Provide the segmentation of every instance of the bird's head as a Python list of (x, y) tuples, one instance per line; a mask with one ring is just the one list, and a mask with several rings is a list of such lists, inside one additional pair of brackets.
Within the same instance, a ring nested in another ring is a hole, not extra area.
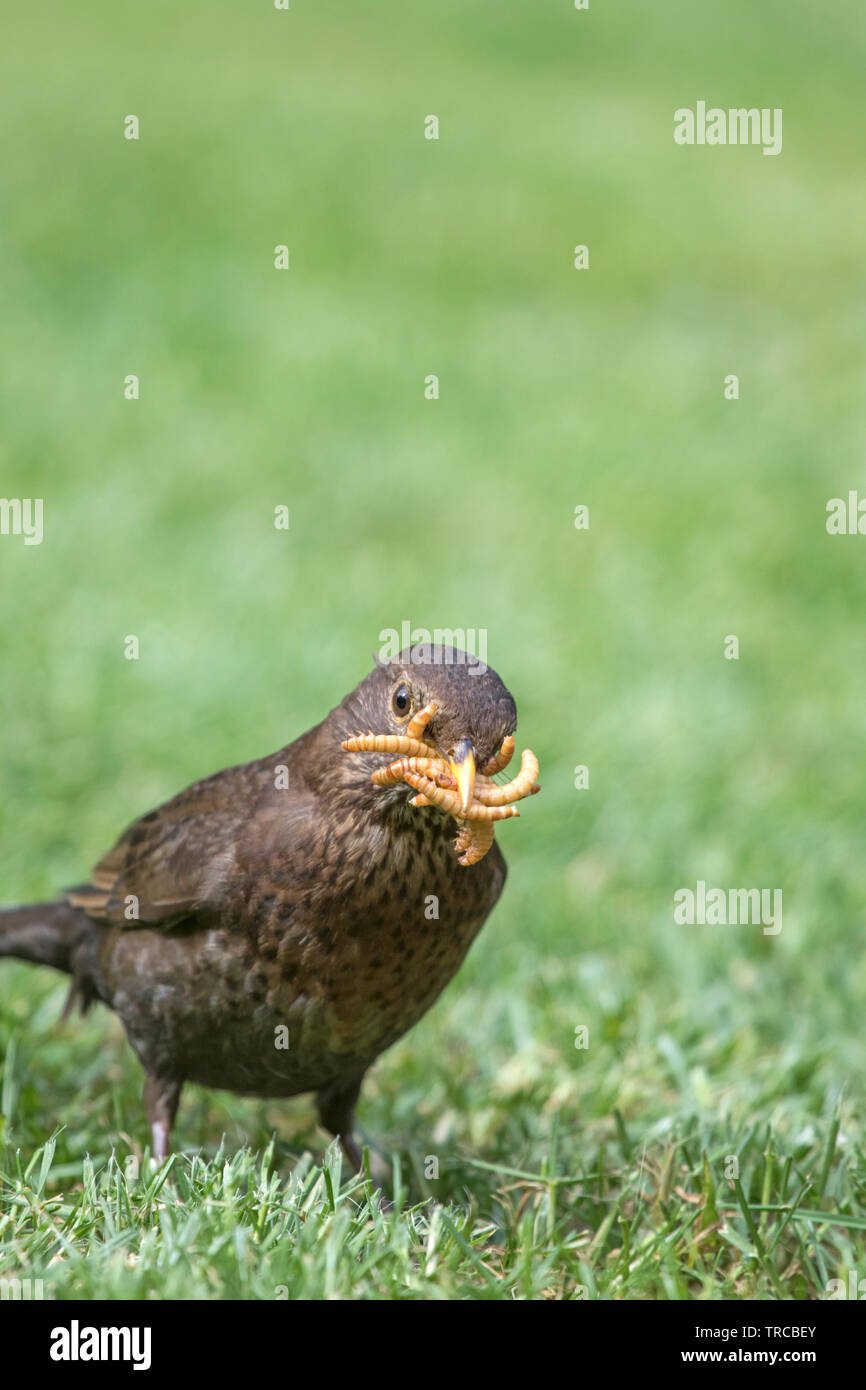
[[(455, 776), (463, 804), (470, 805), (477, 771), (499, 750), (504, 739), (517, 729), (516, 703), (496, 672), (455, 647), (432, 645), (407, 648), (391, 661), (381, 661), (340, 707), (347, 733), (405, 734), (414, 716), (432, 702), (437, 709), (424, 730), (424, 741), (434, 747)], [(374, 766), (389, 763), (389, 756), (371, 754), (365, 756)]]

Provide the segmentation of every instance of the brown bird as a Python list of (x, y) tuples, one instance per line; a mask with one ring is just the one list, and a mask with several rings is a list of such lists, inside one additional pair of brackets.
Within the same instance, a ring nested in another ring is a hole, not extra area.
[(338, 1138), (355, 1168), (362, 1162), (353, 1135), (354, 1109), (364, 1074), (376, 1057), (421, 1018), (454, 975), (502, 891), (507, 867), (496, 843), (468, 868), (457, 860), (454, 819), (404, 783), (377, 785), (370, 777), (393, 764), (393, 754), (343, 751), (342, 744), (360, 732), (401, 735), (424, 709), (424, 740), (450, 771), (463, 809), (471, 802), (477, 773), (503, 762), (495, 757), (516, 726), (516, 704), (498, 676), (454, 648), (431, 646), (403, 651), (394, 661), (382, 662), (317, 726), (273, 755), (210, 775), (134, 822), (94, 870), (88, 883), (52, 902), (0, 911), (0, 953), (55, 967), (73, 976), (69, 999), (86, 1009), (97, 999), (115, 1010), (146, 1073), (143, 1098), (156, 1158), (164, 1158), (184, 1081), (262, 1097), (285, 1097), (314, 1090), (322, 1124)]

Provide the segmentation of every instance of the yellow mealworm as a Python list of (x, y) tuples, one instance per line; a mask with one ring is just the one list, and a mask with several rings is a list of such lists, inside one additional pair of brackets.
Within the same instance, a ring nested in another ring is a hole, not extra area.
[(522, 755), (520, 773), (510, 782), (502, 787), (486, 784), (476, 785), (475, 795), (485, 806), (496, 806), (508, 804), (531, 795), (540, 790), (536, 783), (538, 772), (538, 760), (530, 749), (525, 749)]
[(368, 752), (407, 756), (438, 757), (436, 750), (426, 743), (400, 735), (378, 735), (369, 733), (357, 735), (344, 741), (341, 746), (346, 752)]
[(537, 794), (541, 789), (539, 785), (532, 786), (527, 790), (517, 795), (506, 793), (504, 789), (496, 787), (490, 788), (480, 787), (476, 784), (474, 797), (481, 805), (493, 807), (512, 804), (520, 799)]
[(460, 800), (456, 793), (441, 788), (423, 774), (407, 771), (403, 775), (403, 780), (411, 787), (424, 796), (426, 804), (435, 805), (453, 814), (460, 811)]
[(491, 779), (511, 761), (516, 743), (512, 735), (505, 738), (498, 752), (478, 769), (472, 803), (464, 813), (455, 780), (446, 762), (422, 736), (437, 707), (432, 702), (413, 716), (404, 735), (361, 733), (343, 742), (344, 751), (397, 755), (396, 760), (372, 773), (371, 780), (380, 787), (394, 786), (403, 782), (416, 792), (408, 803), (414, 807), (436, 806), (455, 818), (459, 827), (454, 847), (461, 865), (467, 867), (479, 862), (489, 851), (494, 841), (494, 822), (520, 815), (513, 803), (537, 792), (538, 762), (531, 750), (524, 750), (518, 775), (501, 788)]
[(508, 764), (513, 756), (516, 741), (512, 735), (508, 735), (504, 740), (498, 753), (486, 762), (480, 770), (483, 775), (490, 777), (503, 770)]
[(520, 815), (514, 806), (486, 807), (474, 800), (466, 812), (462, 810), (460, 799), (457, 793), (440, 787), (422, 774), (404, 771), (404, 780), (417, 791), (422, 793), (427, 801), (445, 810), (459, 820), (473, 821), (494, 821)]
[(394, 762), (387, 767), (373, 773), (371, 779), (376, 784), (382, 786), (394, 785), (404, 780), (406, 770), (424, 774), (442, 786), (452, 788), (456, 786), (456, 780), (445, 770), (445, 766), (441, 759), (430, 757), (406, 757)]
[(406, 736), (411, 739), (421, 739), (423, 732), (435, 713), (437, 708), (436, 702), (431, 702), (414, 714), (406, 728)]
[(462, 825), (457, 836), (454, 848), (458, 855), (458, 862), (463, 866), (470, 866), (480, 861), (490, 849), (494, 841), (494, 826), (492, 822), (471, 822)]

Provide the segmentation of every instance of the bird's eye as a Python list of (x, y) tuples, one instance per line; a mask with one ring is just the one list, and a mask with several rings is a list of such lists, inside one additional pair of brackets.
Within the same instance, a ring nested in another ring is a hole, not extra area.
[(395, 690), (392, 696), (391, 705), (394, 713), (398, 719), (402, 719), (408, 716), (411, 709), (412, 702), (411, 693), (408, 686), (402, 682)]

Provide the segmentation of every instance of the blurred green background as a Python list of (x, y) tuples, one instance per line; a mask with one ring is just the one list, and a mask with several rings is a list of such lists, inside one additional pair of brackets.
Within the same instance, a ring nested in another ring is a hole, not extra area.
[[(360, 1120), (382, 1148), (450, 1154), (456, 1194), (474, 1181), (460, 1154), (534, 1170), (548, 1150), (553, 1114), (567, 1173), (617, 1139), (616, 1106), (637, 1150), (681, 1134), (720, 1155), (768, 1126), (797, 1163), (834, 1133), (826, 1197), (851, 1211), (862, 1182), (866, 878), (862, 781), (866, 540), (825, 533), (826, 500), (865, 489), (862, 87), (866, 41), (860, 5), (734, 0), (725, 6), (535, 3), (346, 3), (131, 5), (52, 3), (7, 15), (0, 98), (6, 141), (3, 239), (0, 496), (44, 497), (44, 544), (0, 537), (0, 664), (3, 713), (0, 902), (26, 901), (80, 880), (130, 819), (215, 768), (265, 754), (318, 721), (369, 669), (380, 629), (401, 624), (487, 629), (489, 656), (519, 704), (519, 741), (539, 753), (544, 793), (497, 836), (512, 869), (505, 897), (443, 1001), (375, 1070)], [(108, 1153), (121, 1128), (143, 1145), (137, 1066), (105, 1013), (57, 1032), (58, 977), (4, 965), (0, 1033), (24, 1050), (15, 1142), (36, 1145), (59, 1122), (70, 1174), (86, 1149)], [(263, 1143), (272, 1130), (321, 1146), (306, 1100), (274, 1107), (205, 1092), (180, 1111), (179, 1143)], [(673, 111), (697, 103), (784, 108), (784, 151), (675, 146)], [(784, 930), (674, 926), (672, 893), (703, 878), (713, 885), (782, 888)], [(289, 244), (291, 270), (273, 269), (276, 244)], [(575, 244), (589, 245), (590, 270), (572, 268)], [(125, 635), (140, 637), (140, 661), (124, 660)], [(574, 790), (574, 765), (589, 765), (590, 789)], [(590, 507), (590, 530), (573, 528), (575, 505)], [(273, 528), (276, 505), (290, 507), (290, 531)], [(122, 138), (129, 113), (140, 117), (140, 141)], [(128, 373), (140, 376), (140, 400), (123, 399)], [(722, 657), (727, 634), (740, 638), (740, 661)], [(723, 398), (727, 374), (740, 376), (740, 400)], [(424, 378), (439, 375), (441, 398), (424, 400)], [(590, 1049), (573, 1049), (577, 1024), (590, 1026)], [(424, 139), (426, 115), (439, 116), (440, 140)]]

